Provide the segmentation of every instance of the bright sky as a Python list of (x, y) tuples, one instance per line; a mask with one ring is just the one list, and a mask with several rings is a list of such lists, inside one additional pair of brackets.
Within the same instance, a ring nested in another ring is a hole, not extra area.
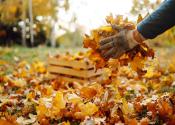
[(129, 16), (129, 11), (131, 10), (132, 4), (132, 0), (70, 0), (71, 10), (69, 10), (73, 12), (77, 15), (78, 21), (79, 24), (84, 26), (88, 29), (91, 29), (96, 27), (105, 23), (105, 17), (111, 13), (114, 15), (120, 14), (123, 15)]
[[(74, 25), (70, 25), (68, 22), (72, 19), (73, 15), (76, 15), (77, 19), (77, 22), (76, 22), (79, 26), (83, 27), (84, 32), (87, 33), (92, 29), (96, 28), (105, 23), (105, 17), (109, 15), (111, 13), (114, 15), (118, 15), (118, 14), (127, 16), (130, 20), (131, 19), (130, 16), (129, 12), (130, 12), (132, 5), (132, 0), (70, 0), (70, 10), (67, 12), (63, 11), (65, 10), (60, 10), (59, 13), (59, 24), (61, 24), (65, 26), (70, 29), (74, 29)], [(61, 33), (58, 34), (62, 34), (62, 32), (61, 31), (57, 31)]]

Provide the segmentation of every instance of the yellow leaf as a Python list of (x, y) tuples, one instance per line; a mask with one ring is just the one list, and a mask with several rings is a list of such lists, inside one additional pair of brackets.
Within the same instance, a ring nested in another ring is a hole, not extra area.
[(52, 86), (46, 86), (44, 90), (43, 91), (44, 95), (47, 96), (51, 96), (53, 92), (53, 90)]
[(39, 100), (39, 104), (36, 108), (37, 114), (40, 116), (46, 116), (44, 115), (48, 114), (48, 110), (46, 106), (40, 101)]
[(169, 72), (170, 72), (174, 73), (175, 71), (175, 63), (172, 64), (171, 62), (168, 67)]
[(0, 65), (4, 65), (8, 63), (7, 62), (3, 60), (0, 60)]
[(150, 67), (150, 68), (147, 69), (147, 73), (143, 76), (146, 78), (150, 78), (154, 76), (154, 72), (156, 71), (152, 70), (154, 69)]
[(56, 95), (53, 99), (53, 106), (59, 110), (65, 108), (66, 104), (66, 102), (63, 97), (63, 93), (58, 91), (56, 94)]
[(111, 26), (102, 26), (98, 29), (100, 30), (108, 32), (112, 32), (113, 30)]
[(61, 125), (71, 125), (69, 121), (61, 123)]
[(44, 63), (40, 61), (37, 61), (32, 64), (32, 65), (35, 71), (39, 72), (37, 73), (42, 73), (46, 72), (46, 69)]
[(21, 68), (26, 66), (27, 65), (28, 65), (27, 61), (22, 61), (18, 64), (18, 68), (19, 66)]
[(132, 112), (128, 105), (127, 101), (125, 100), (127, 99), (122, 98), (122, 105), (123, 103), (122, 107), (122, 111), (124, 115), (127, 115)]
[(82, 113), (87, 116), (91, 116), (92, 115), (98, 111), (98, 107), (94, 104), (90, 102), (89, 102), (85, 104), (80, 104), (79, 107)]

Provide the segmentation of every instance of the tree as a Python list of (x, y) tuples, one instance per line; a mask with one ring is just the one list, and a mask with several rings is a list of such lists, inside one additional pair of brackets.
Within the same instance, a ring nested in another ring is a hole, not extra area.
[(151, 12), (157, 8), (160, 4), (162, 1), (163, 0), (156, 0), (151, 2), (150, 0), (133, 0), (133, 6), (131, 10), (131, 13), (135, 15), (141, 14), (145, 14), (146, 16), (146, 14)]
[[(28, 44), (26, 42), (26, 34), (27, 34), (26, 30), (29, 26), (30, 28), (30, 37), (31, 43), (32, 45), (34, 41), (33, 38), (34, 38), (33, 35), (38, 34), (34, 32), (40, 30), (36, 30), (36, 29), (39, 23), (43, 25), (46, 25), (46, 29), (44, 30), (47, 34), (48, 39), (52, 39), (48, 37), (50, 37), (51, 36), (53, 27), (54, 27), (54, 22), (58, 20), (57, 13), (59, 10), (60, 9), (65, 9), (65, 10), (69, 9), (69, 4), (68, 0), (59, 1), (55, 0), (2, 0), (4, 1), (0, 1), (1, 2), (0, 7), (0, 22), (3, 24), (8, 25), (6, 26), (10, 25), (19, 24), (17, 23), (21, 22), (22, 32), (22, 44), (24, 45)], [(64, 2), (64, 4), (60, 4), (60, 2)], [(40, 19), (42, 20), (38, 20), (38, 17), (42, 18)], [(29, 24), (28, 22), (29, 19)]]
[(17, 22), (21, 19), (22, 10), (21, 1), (19, 0), (5, 0), (1, 2), (0, 5), (0, 22), (4, 23), (5, 24), (13, 24)]

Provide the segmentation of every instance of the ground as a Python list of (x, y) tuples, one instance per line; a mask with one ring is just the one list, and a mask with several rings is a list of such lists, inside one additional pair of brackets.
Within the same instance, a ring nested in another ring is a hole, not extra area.
[(116, 123), (125, 123), (131, 125), (135, 125), (139, 122), (141, 125), (156, 124), (161, 124), (165, 123), (171, 125), (175, 124), (175, 119), (174, 115), (175, 111), (175, 66), (175, 47), (161, 48), (154, 48), (156, 53), (154, 60), (150, 60), (146, 65), (148, 73), (141, 79), (127, 67), (121, 69), (116, 80), (112, 82), (108, 80), (102, 83), (85, 84), (73, 83), (68, 84), (63, 82), (59, 79), (51, 80), (51, 81), (47, 79), (47, 60), (48, 56), (60, 53), (62, 54), (68, 51), (71, 53), (75, 53), (86, 50), (79, 48), (48, 48), (43, 46), (36, 48), (25, 48), (17, 46), (12, 48), (4, 47), (0, 47), (0, 119), (0, 125), (6, 124), (9, 125), (20, 124), (25, 125), (32, 124), (39, 125), (37, 124), (45, 125), (56, 124), (60, 123), (61, 125), (78, 124), (105, 124), (110, 125)]
[(84, 51), (84, 49), (80, 48), (54, 48), (43, 46), (38, 47), (34, 48), (27, 48), (19, 46), (14, 46), (16, 47), (0, 47), (0, 65), (3, 66), (4, 66), (4, 63), (7, 63), (8, 65), (7, 73), (11, 71), (16, 63), (17, 62), (24, 61), (28, 61), (26, 62), (32, 63), (34, 61), (41, 61), (45, 63), (45, 64), (47, 63), (47, 59), (49, 55), (54, 55), (60, 53), (70, 52), (71, 53), (75, 53), (79, 51)]

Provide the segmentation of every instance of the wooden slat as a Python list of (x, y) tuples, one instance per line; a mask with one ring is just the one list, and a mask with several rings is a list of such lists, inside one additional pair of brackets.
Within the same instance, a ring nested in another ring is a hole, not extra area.
[(71, 78), (63, 76), (61, 76), (54, 74), (49, 74), (48, 78), (49, 76), (49, 79), (53, 79), (58, 77), (65, 81), (70, 82), (77, 82), (84, 83), (89, 82), (89, 81), (85, 79), (85, 80), (80, 79), (76, 78)]
[(88, 69), (93, 68), (93, 65), (91, 64), (87, 64), (86, 62), (82, 62), (74, 60), (71, 61), (57, 58), (51, 57), (53, 58), (48, 58), (48, 64), (62, 66), (66, 66), (74, 68), (84, 69)]
[(49, 65), (51, 66), (48, 66), (48, 72), (52, 73), (56, 73), (68, 75), (79, 77), (85, 78), (89, 78), (94, 76), (99, 75), (103, 73), (103, 70), (101, 69), (96, 71), (96, 72), (93, 70), (79, 70), (68, 68), (56, 66)]
[(89, 82), (87, 83), (96, 82), (97, 82), (101, 80), (102, 80), (102, 76), (92, 77), (94, 78), (88, 79), (84, 79), (72, 78), (65, 76), (61, 76), (58, 74), (53, 74), (49, 73), (48, 78), (51, 79), (60, 78), (65, 81), (68, 82), (74, 82), (85, 83)]

